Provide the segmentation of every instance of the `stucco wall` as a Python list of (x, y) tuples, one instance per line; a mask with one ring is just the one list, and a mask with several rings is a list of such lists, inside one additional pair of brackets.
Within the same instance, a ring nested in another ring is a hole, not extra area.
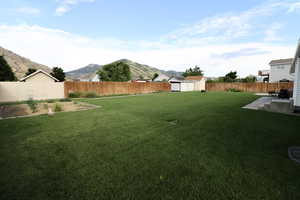
[(0, 82), (0, 102), (6, 102), (23, 101), (27, 100), (31, 98), (35, 100), (55, 99), (64, 98), (64, 83), (47, 82), (43, 82), (37, 81), (39, 82)]
[(273, 65), (271, 66), (270, 75), (270, 82), (278, 82), (283, 79), (287, 79), (288, 80), (293, 81), (294, 77), (290, 74), (291, 65), (290, 64), (287, 64), (283, 65)]
[(41, 82), (46, 83), (51, 82), (49, 83), (53, 82), (52, 83), (56, 81), (54, 80), (48, 76), (43, 73), (40, 72), (40, 73), (35, 74), (34, 76), (30, 77), (27, 79), (26, 78), (26, 82)]

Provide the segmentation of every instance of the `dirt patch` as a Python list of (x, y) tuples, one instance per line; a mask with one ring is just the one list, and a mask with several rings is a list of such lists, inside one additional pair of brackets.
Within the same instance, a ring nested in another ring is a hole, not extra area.
[(28, 104), (10, 105), (6, 105), (0, 106), (0, 119), (23, 116), (32, 116), (36, 115), (49, 114), (57, 112), (63, 112), (76, 111), (85, 110), (89, 109), (96, 108), (96, 106), (89, 104), (84, 103), (68, 102), (55, 102), (53, 103), (37, 103), (36, 105), (36, 109), (37, 110), (33, 111)]

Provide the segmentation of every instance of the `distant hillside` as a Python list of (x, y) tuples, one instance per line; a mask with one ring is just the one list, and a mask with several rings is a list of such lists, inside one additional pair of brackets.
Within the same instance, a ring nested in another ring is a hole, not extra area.
[(102, 66), (103, 65), (91, 64), (85, 67), (79, 69), (67, 72), (66, 74), (68, 78), (75, 79), (88, 80), (92, 78), (96, 75), (96, 73)]
[(48, 67), (47, 66), (36, 63), (28, 59), (18, 55), (13, 52), (8, 50), (1, 47), (0, 48), (0, 54), (2, 57), (3, 55), (5, 59), (11, 67), (17, 78), (19, 79), (23, 77), (24, 77), (25, 73), (27, 72), (28, 68), (41, 69), (47, 72), (51, 72), (51, 69)]
[[(122, 59), (114, 62), (123, 62), (129, 65), (130, 67), (132, 78), (133, 80), (137, 79), (141, 76), (146, 79), (151, 79), (155, 73), (161, 74), (165, 74), (169, 76), (178, 76), (182, 74), (180, 72), (170, 71), (166, 71), (160, 70), (156, 68), (134, 62), (126, 59)], [(78, 79), (85, 79), (87, 80), (93, 78), (98, 70), (103, 66), (101, 65), (91, 64), (87, 66), (76, 70), (71, 71), (66, 73), (69, 78)]]
[(163, 73), (171, 77), (173, 76), (176, 77), (182, 77), (183, 72), (179, 72), (171, 70), (166, 71), (162, 70), (161, 70)]

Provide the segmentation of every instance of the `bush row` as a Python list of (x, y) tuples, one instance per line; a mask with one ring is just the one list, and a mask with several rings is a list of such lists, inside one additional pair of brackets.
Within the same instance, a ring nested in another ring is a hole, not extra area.
[(70, 92), (69, 94), (69, 98), (95, 98), (99, 96), (94, 92), (81, 92), (77, 91), (75, 92)]
[(225, 90), (228, 92), (243, 92), (241, 90), (233, 88), (230, 88)]

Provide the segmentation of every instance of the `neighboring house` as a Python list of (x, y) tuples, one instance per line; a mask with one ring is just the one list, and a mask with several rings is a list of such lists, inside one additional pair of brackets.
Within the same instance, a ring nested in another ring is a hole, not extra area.
[(91, 82), (91, 79), (80, 79), (80, 82)]
[(204, 77), (200, 76), (189, 76), (182, 80), (175, 79), (171, 80), (171, 78), (169, 81), (171, 85), (171, 91), (178, 91), (182, 92), (191, 91), (200, 91), (205, 90), (205, 82), (206, 82)]
[(269, 82), (270, 72), (270, 70), (260, 70), (258, 73), (257, 82)]
[(269, 82), (279, 82), (283, 80), (286, 81), (292, 81), (294, 80), (294, 76), (290, 74), (290, 72), (291, 66), (293, 62), (293, 58), (290, 58), (288, 59), (272, 60), (269, 64), (271, 68), (270, 71)]
[(42, 70), (37, 70), (37, 71), (25, 77), (20, 80), (22, 82), (58, 82), (60, 81), (48, 73)]
[(167, 81), (171, 78), (170, 77), (164, 74), (161, 74), (152, 81), (154, 82), (158, 82)]
[(178, 77), (172, 76), (168, 81), (168, 82), (172, 82), (173, 81), (174, 82), (179, 81), (179, 82), (184, 80), (184, 77)]
[(148, 82), (152, 82), (152, 80), (150, 79), (138, 79), (131, 82), (145, 83)]
[(299, 112), (300, 110), (300, 40), (299, 40), (295, 56), (293, 60), (293, 61), (290, 72), (295, 78), (294, 82), (293, 97), (293, 101), (295, 109), (295, 111)]

